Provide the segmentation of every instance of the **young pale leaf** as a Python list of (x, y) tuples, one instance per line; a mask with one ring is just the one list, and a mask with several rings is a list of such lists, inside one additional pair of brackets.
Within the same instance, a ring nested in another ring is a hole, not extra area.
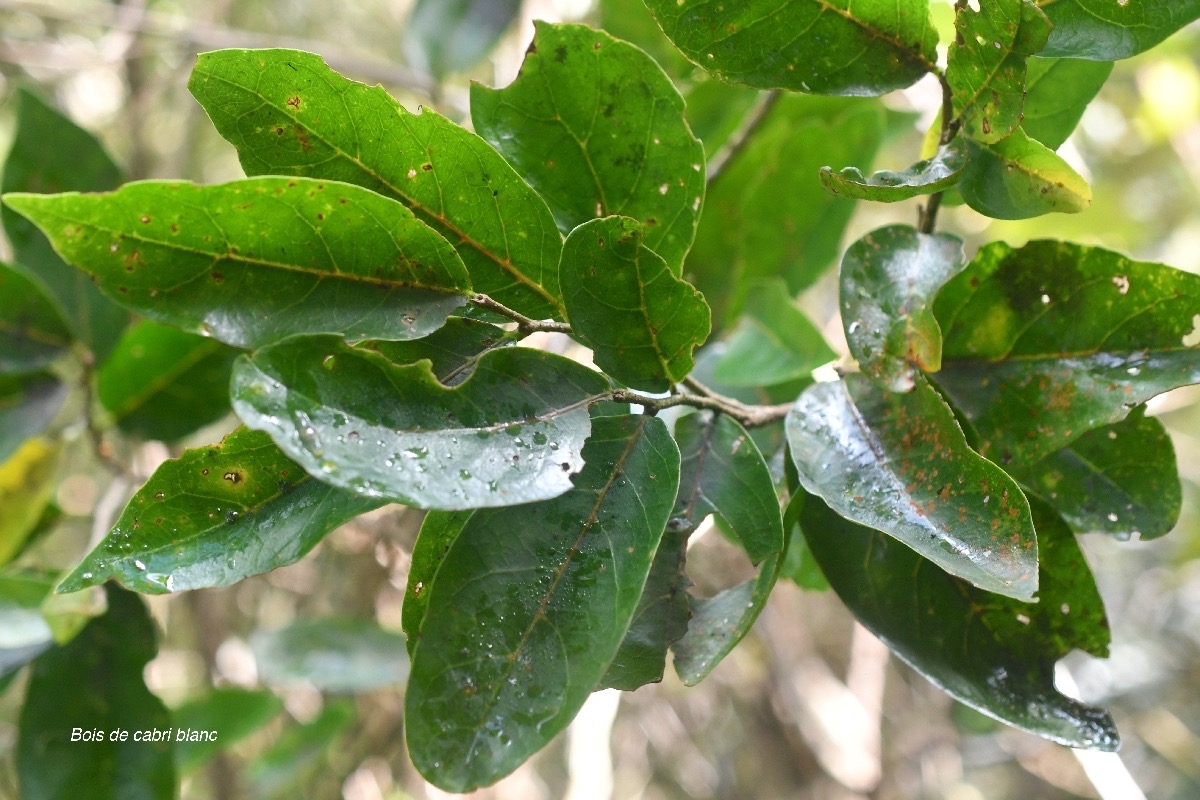
[(415, 648), (406, 699), (407, 738), (415, 765), (432, 782), (445, 790), (460, 792), (491, 783), (517, 767), (567, 725), (602, 678), (628, 631), (677, 493), (680, 455), (662, 421), (648, 416), (607, 416), (594, 419), (594, 433), (584, 449), (585, 466), (571, 491), (547, 502), (476, 511), (451, 545), (432, 585), (420, 641)]
[(407, 63), (439, 79), (448, 74), (474, 65), (483, 59), (508, 27), (516, 20), (522, 0), (418, 0), (404, 28), (403, 43)]
[(490, 350), (511, 345), (524, 337), (516, 330), (509, 331), (485, 322), (452, 316), (443, 327), (421, 339), (397, 342), (373, 341), (361, 343), (360, 347), (378, 352), (390, 361), (397, 364), (410, 364), (426, 359), (430, 360), (433, 372), (441, 382), (449, 386), (457, 385), (466, 379), (484, 354)]
[(975, 10), (965, 3), (956, 6), (956, 38), (949, 49), (946, 79), (951, 89), (954, 114), (961, 124), (963, 134), (977, 141), (993, 144), (1009, 135), (1021, 124), (1026, 74), (1026, 58), (1038, 52), (1045, 45), (1051, 26), (1043, 12), (1031, 0), (991, 0), (986, 7)]
[(73, 338), (54, 300), (49, 297), (40, 281), (21, 267), (0, 262), (0, 297), (6, 298), (0, 309), (0, 375), (30, 373), (43, 369), (67, 350)]
[(697, 289), (674, 274), (665, 260), (647, 246), (643, 226), (629, 217), (610, 217), (585, 223), (572, 231), (564, 246), (560, 273), (563, 280), (565, 305), (576, 337), (593, 350), (595, 363), (619, 381), (636, 388), (664, 392), (688, 375), (694, 366), (693, 352), (710, 333), (711, 319), (708, 305)]
[(942, 334), (933, 313), (933, 299), (944, 283), (964, 268), (966, 263), (961, 240), (949, 234), (923, 234), (907, 226), (895, 225), (872, 231), (848, 249), (842, 261), (840, 281), (840, 306), (850, 352), (859, 362), (864, 374), (891, 391), (906, 392), (914, 387), (916, 369), (935, 373), (941, 366)]
[(62, 447), (59, 442), (36, 437), (25, 440), (8, 459), (0, 463), (0, 566), (9, 562), (23, 549), (23, 545), (34, 530), (51, 499), (58, 482), (58, 469)]
[(175, 759), (179, 772), (184, 775), (195, 772), (219, 752), (267, 725), (282, 709), (282, 701), (269, 691), (255, 691), (234, 687), (217, 687), (202, 697), (190, 701), (172, 711), (172, 720), (176, 729), (218, 732), (216, 740), (191, 741), (186, 739), (175, 743)]
[(123, 432), (148, 439), (173, 441), (189, 434), (229, 413), (228, 387), (233, 361), (239, 352), (213, 339), (196, 335), (150, 321), (143, 321), (127, 329), (110, 357), (97, 373), (97, 395)]
[(1180, 481), (1172, 442), (1161, 422), (1144, 416), (1145, 407), (1141, 406), (1122, 422), (1088, 431), (1068, 445), (1033, 464), (1022, 462), (1012, 465), (1009, 472), (1055, 508), (1075, 531), (1106, 533), (1124, 540), (1136, 535), (1143, 539), (1157, 538), (1169, 532), (1178, 520), (1182, 502)]
[(1112, 62), (1075, 59), (1032, 58), (1027, 61), (1026, 91), (1021, 126), (1027, 135), (1054, 150), (1058, 149), (1075, 129), (1088, 105), (1105, 83), (1113, 68)]
[(1005, 138), (990, 145), (968, 141), (968, 159), (957, 188), (968, 206), (980, 213), (998, 219), (1023, 219), (1054, 212), (1075, 213), (1082, 211), (1091, 204), (1092, 196), (1091, 188), (1081, 176), (1053, 151), (1018, 128)]
[[(116, 587), (107, 587), (108, 612), (88, 624), (70, 643), (47, 651), (34, 662), (20, 719), (16, 758), (22, 798), (26, 800), (108, 800), (115, 797), (172, 800), (177, 794), (171, 741), (148, 742), (127, 738), (116, 741), (109, 739), (110, 731), (123, 730), (131, 732), (170, 729), (172, 720), (162, 702), (146, 688), (142, 672), (157, 650), (154, 624), (140, 598)], [(92, 741), (71, 741), (75, 731), (100, 736)]]
[(134, 496), (109, 534), (58, 587), (58, 592), (71, 592), (112, 579), (135, 591), (152, 594), (226, 585), (297, 561), (335, 527), (381, 504), (378, 500), (347, 493), (310, 478), (301, 467), (283, 455), (266, 434), (242, 428), (231, 433), (218, 445), (187, 450), (178, 458), (165, 462)]
[(1035, 462), (1070, 443), (1088, 430), (1121, 421), (1137, 405), (1174, 387), (1200, 382), (1200, 314), (1200, 276), (1158, 264), (1132, 261), (1109, 250), (1053, 241), (1034, 241), (1017, 250), (1001, 242), (982, 247), (967, 268), (946, 285), (933, 307), (944, 334), (943, 368), (935, 380), (980, 433), (980, 452), (1002, 464)]
[(608, 393), (609, 384), (601, 375), (567, 358), (526, 348), (502, 348), (485, 353), (468, 379), (452, 389), (439, 382), (428, 361), (400, 367), (374, 352), (353, 348), (329, 336), (283, 342), (237, 361), (230, 387), (235, 411), (250, 427), (267, 431), (288, 455), (323, 481), (364, 495), (426, 508), (457, 509), (511, 505), (552, 498), (571, 488), (571, 475), (582, 467), (580, 451), (591, 430), (587, 405)]
[(14, 376), (0, 375), (0, 463), (4, 462), (21, 447), (22, 443), (46, 430), (60, 410), (69, 392), (69, 387), (49, 373), (37, 373), (28, 375)]
[(966, 163), (966, 146), (964, 140), (956, 138), (949, 143), (940, 147), (934, 157), (917, 162), (903, 172), (877, 171), (866, 177), (858, 167), (847, 167), (835, 173), (829, 166), (821, 168), (820, 179), (823, 186), (833, 194), (844, 197), (882, 202), (896, 202), (923, 195), (944, 191), (958, 182)]
[(1054, 663), (1077, 647), (1101, 658), (1108, 655), (1109, 635), (1104, 609), (1090, 570), (1070, 530), (1050, 511), (1036, 502), (1033, 507), (1040, 543), (1040, 601), (1030, 605), (982, 591), (935, 568), (930, 562), (887, 537), (842, 518), (818, 499), (809, 497), (801, 514), (801, 525), (808, 543), (834, 590), (862, 624), (882, 639), (900, 658), (952, 696), (990, 717), (1068, 746), (1115, 751), (1120, 741), (1110, 714), (1061, 695), (1054, 686)]
[(357, 692), (402, 684), (408, 673), (408, 658), (403, 637), (381, 628), (371, 620), (348, 618), (323, 618), (297, 621), (284, 628), (256, 632), (250, 641), (262, 682), (273, 685), (306, 684), (327, 692)]
[(540, 22), (518, 78), (504, 90), (471, 85), (471, 112), (476, 130), (503, 154), (548, 202), (563, 233), (595, 218), (621, 214), (642, 223), (647, 246), (667, 261), (676, 276), (693, 241), (705, 189), (704, 146), (693, 136), (683, 116), (684, 101), (662, 69), (642, 51), (601, 31), (580, 25), (557, 25)]
[(816, 384), (803, 393), (786, 419), (788, 442), (800, 483), (809, 492), (822, 497), (839, 515), (889, 534), (947, 571), (991, 592), (1029, 601), (1037, 589), (1037, 542), (1027, 502), (1018, 485), (999, 468), (971, 450), (949, 407), (919, 373), (912, 391), (900, 394), (886, 392), (856, 373), (841, 381)]
[[(21, 192), (106, 191), (117, 187), (122, 181), (121, 171), (94, 137), (27, 89), (18, 88), (16, 94), (17, 125), (11, 150), (3, 166), (0, 193)], [(106, 357), (129, 319), (129, 314), (102, 294), (87, 276), (63, 262), (37, 227), (8, 208), (0, 208), (0, 218), (13, 249), (14, 257), (40, 279), (55, 300), (71, 330), (92, 352), (95, 359), (100, 362)]]
[(107, 293), (150, 318), (240, 347), (257, 347), (295, 334), (337, 333), (352, 338), (408, 339), (421, 337), (441, 326), (449, 313), (463, 304), (470, 285), (464, 265), (449, 244), (399, 203), (353, 185), (300, 178), (264, 177), (211, 186), (155, 181), (128, 184), (110, 195), (5, 195), (4, 202), (46, 231), (63, 257), (91, 275)]
[(930, 17), (928, 3), (922, 0), (748, 0), (736, 4), (680, 3), (675, 0), (645, 0), (665, 33), (689, 59), (722, 80), (762, 88), (779, 88), (818, 94), (876, 96), (909, 86), (936, 66), (937, 35)]
[(342, 77), (316, 55), (292, 50), (223, 50), (200, 55), (188, 86), (222, 135), (235, 145), (247, 175), (285, 174), (348, 182), (399, 200), (453, 244), (467, 267), (473, 288), (535, 319), (561, 314), (557, 267), (562, 240), (547, 205), (485, 141), (427, 108), (412, 115), (380, 87), (369, 87)]
[(423, 521), (413, 548), (406, 591), (402, 607), (402, 627), (406, 637), (407, 649), (410, 657), (418, 643), (428, 604), (429, 594), (428, 588), (433, 585), (437, 572), (450, 548), (472, 514), (474, 510), (452, 511), (433, 510), (428, 512)]
[(1200, 16), (1200, 0), (1037, 0), (1054, 26), (1042, 56), (1109, 61), (1131, 57), (1152, 47)]

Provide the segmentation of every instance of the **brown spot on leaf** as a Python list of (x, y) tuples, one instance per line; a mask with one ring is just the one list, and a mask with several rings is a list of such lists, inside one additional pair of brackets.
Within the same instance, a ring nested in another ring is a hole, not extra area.
[(293, 108), (299, 110), (301, 103), (301, 99), (297, 94), (288, 98), (286, 102), (288, 106)]
[(223, 476), (224, 480), (228, 481), (234, 484), (239, 483), (242, 479), (241, 473), (237, 471), (227, 471)]

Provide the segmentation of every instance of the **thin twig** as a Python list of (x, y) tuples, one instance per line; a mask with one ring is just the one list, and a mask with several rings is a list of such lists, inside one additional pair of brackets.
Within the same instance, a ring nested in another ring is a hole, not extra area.
[(773, 90), (761, 96), (756, 104), (743, 120), (739, 127), (718, 150), (709, 161), (706, 174), (707, 180), (710, 185), (721, 175), (737, 154), (742, 151), (765, 121), (771, 111), (782, 96), (781, 90)]
[(82, 367), (80, 378), (83, 400), (82, 418), (93, 452), (100, 464), (117, 477), (127, 477), (129, 473), (126, 467), (113, 457), (111, 447), (104, 440), (103, 434), (96, 422), (93, 407), (95, 402), (94, 361), (91, 352), (85, 352), (80, 360)]
[(720, 412), (725, 414), (736, 420), (746, 428), (759, 427), (783, 419), (793, 407), (792, 403), (776, 405), (750, 406), (732, 399), (690, 394), (677, 394), (666, 397), (649, 396), (630, 389), (618, 388), (609, 392), (609, 399), (616, 402), (627, 402), (641, 405), (649, 412), (653, 413), (669, 408), (683, 405)]
[(516, 311), (496, 301), (485, 294), (475, 294), (469, 300), (477, 306), (500, 314), (517, 323), (520, 331), (527, 334), (537, 332), (550, 332), (570, 334), (572, 329), (568, 324), (552, 321), (543, 321), (535, 320)]
[[(939, 147), (944, 146), (950, 142), (958, 132), (961, 123), (953, 117), (953, 93), (944, 73), (938, 69), (935, 73), (942, 90), (941, 129), (939, 137)], [(918, 220), (918, 228), (921, 233), (930, 234), (935, 230), (937, 217), (942, 201), (944, 192), (936, 192), (930, 196), (925, 206), (920, 209)]]

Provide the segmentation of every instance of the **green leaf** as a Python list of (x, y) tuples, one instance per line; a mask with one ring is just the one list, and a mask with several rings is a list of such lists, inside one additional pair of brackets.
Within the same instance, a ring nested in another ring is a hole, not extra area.
[(0, 572), (0, 687), (4, 678), (11, 675), (53, 645), (54, 641), (51, 630), (38, 607), (54, 585), (54, 577), (32, 572)]
[(1069, 529), (1052, 513), (1036, 502), (1033, 506), (1040, 542), (1040, 602), (1027, 605), (982, 591), (937, 569), (925, 559), (887, 537), (841, 518), (816, 498), (807, 499), (800, 519), (808, 543), (837, 594), (864, 626), (881, 638), (900, 658), (956, 699), (995, 719), (1068, 746), (1115, 751), (1120, 741), (1111, 716), (1058, 693), (1054, 685), (1054, 663), (1077, 647), (1100, 657), (1108, 654), (1109, 634), (1104, 609), (1088, 566)]
[(1075, 59), (1032, 58), (1027, 61), (1026, 91), (1021, 126), (1027, 135), (1054, 150), (1058, 149), (1075, 129), (1088, 105), (1105, 83), (1113, 68), (1112, 62)]
[(683, 99), (659, 66), (640, 49), (583, 25), (558, 25), (540, 22), (518, 78), (505, 89), (490, 89), (474, 83), (471, 92), (472, 120), (477, 131), (503, 154), (548, 202), (564, 234), (591, 219), (613, 215), (632, 217), (644, 225), (646, 244), (664, 259), (676, 275), (693, 240), (705, 189), (704, 150), (683, 119)]
[(516, 20), (521, 4), (520, 0), (418, 0), (404, 28), (403, 47), (407, 63), (439, 79), (446, 75), (474, 65), (484, 58), (509, 26)]
[[(154, 624), (139, 597), (114, 587), (107, 587), (108, 612), (90, 623), (68, 645), (53, 648), (35, 660), (21, 713), (16, 758), (22, 798), (26, 800), (108, 800), (115, 797), (170, 800), (177, 795), (171, 740), (152, 742), (133, 741), (137, 731), (171, 731), (171, 720), (163, 703), (146, 688), (142, 672), (157, 650)], [(98, 732), (104, 741), (71, 741), (75, 732)], [(128, 731), (129, 739), (109, 741), (113, 730)]]
[(406, 643), (410, 657), (420, 639), (421, 631), (428, 606), (429, 590), (450, 548), (475, 510), (451, 511), (433, 511), (427, 512), (423, 521), (413, 548), (406, 591), (402, 607), (402, 627), (407, 639)]
[(1033, 464), (1022, 462), (1010, 466), (1010, 473), (1055, 508), (1076, 532), (1104, 532), (1125, 540), (1137, 534), (1141, 539), (1157, 538), (1169, 532), (1178, 520), (1182, 505), (1181, 488), (1172, 441), (1160, 421), (1144, 416), (1145, 406), (1139, 406), (1124, 421), (1086, 432), (1070, 444)]
[(218, 687), (199, 698), (189, 701), (172, 712), (173, 721), (177, 729), (215, 732), (218, 737), (214, 740), (190, 741), (186, 738), (175, 743), (175, 757), (178, 770), (183, 775), (194, 773), (219, 752), (263, 727), (279, 714), (283, 704), (275, 695), (265, 691), (253, 691), (235, 687)]
[(41, 282), (22, 267), (0, 262), (0, 295), (6, 299), (0, 310), (0, 375), (35, 372), (44, 368), (68, 349), (73, 338), (55, 302), (47, 294)]
[(237, 361), (230, 389), (236, 413), (251, 427), (267, 431), (282, 449), (322, 481), (365, 495), (428, 508), (456, 509), (510, 505), (555, 497), (571, 487), (570, 476), (582, 467), (580, 451), (590, 431), (587, 404), (606, 395), (609, 383), (599, 374), (566, 358), (526, 348), (501, 348), (484, 354), (469, 379), (450, 389), (439, 382), (427, 361), (401, 367), (370, 351), (350, 347), (336, 339), (325, 337), (284, 342)]
[(271, 798), (284, 796), (291, 798), (305, 794), (311, 790), (310, 780), (314, 774), (329, 768), (325, 755), (356, 720), (356, 711), (353, 703), (347, 700), (326, 702), (317, 718), (307, 724), (288, 727), (263, 755), (246, 768), (248, 796), (259, 798)]
[(713, 370), (713, 377), (727, 386), (771, 386), (809, 378), (814, 369), (835, 359), (836, 355), (820, 332), (793, 300), (783, 280), (779, 278), (764, 279), (749, 286), (747, 294), (746, 309), (727, 341), (727, 347)]
[[(631, 43), (646, 52), (672, 78), (685, 79), (693, 75), (694, 67), (679, 51), (663, 33), (641, 0), (600, 0), (598, 4), (599, 20), (598, 27), (608, 32), (617, 39)], [(699, 133), (694, 124), (693, 130)], [(689, 98), (689, 112), (691, 103)]]
[(343, 492), (309, 477), (301, 467), (282, 454), (266, 434), (240, 427), (217, 445), (187, 450), (178, 458), (165, 462), (131, 500), (114, 527), (59, 587), (58, 592), (71, 592), (112, 579), (135, 591), (153, 594), (227, 585), (296, 561), (337, 526), (380, 505), (380, 501)]
[(14, 376), (0, 375), (0, 463), (4, 462), (17, 451), (26, 440), (44, 432), (58, 414), (69, 392), (69, 387), (49, 373), (38, 373), (30, 375)]
[(547, 205), (485, 141), (427, 108), (412, 115), (379, 87), (369, 87), (338, 75), (317, 55), (291, 50), (223, 50), (200, 55), (188, 88), (206, 109), (219, 132), (237, 147), (242, 166), (248, 175), (289, 174), (353, 183), (403, 202), (421, 219), (452, 242), (466, 266), (475, 290), (536, 319), (561, 314), (557, 267), (562, 240)]
[(1054, 26), (1047, 45), (1041, 54), (1045, 56), (1108, 61), (1127, 58), (1149, 49), (1200, 16), (1200, 0), (1128, 0), (1113, 2), (1106, 0), (1037, 0)]
[(665, 391), (688, 375), (694, 365), (693, 352), (710, 334), (710, 311), (702, 295), (690, 284), (674, 275), (667, 262), (649, 247), (642, 225), (629, 217), (610, 217), (583, 224), (573, 231), (565, 243), (560, 271), (565, 289), (564, 301), (576, 337), (593, 350), (595, 363), (620, 382), (649, 391)]
[(661, 420), (643, 415), (595, 418), (593, 434), (584, 450), (585, 466), (571, 491), (550, 501), (502, 509), (476, 511), (451, 546), (429, 592), (428, 611), (414, 655), (406, 700), (407, 737), (414, 763), (429, 780), (448, 791), (462, 791), (491, 783), (517, 767), (567, 725), (602, 678), (628, 630), (677, 493), (680, 455)]
[(840, 307), (850, 351), (866, 375), (886, 389), (905, 393), (914, 387), (916, 369), (935, 373), (941, 366), (942, 335), (933, 311), (933, 299), (944, 283), (966, 266), (962, 240), (948, 234), (922, 234), (908, 226), (894, 225), (872, 231), (848, 249), (842, 261), (840, 285)]
[(381, 628), (373, 621), (351, 618), (323, 618), (297, 621), (283, 628), (255, 633), (250, 643), (256, 658), (260, 678), (264, 683), (275, 685), (302, 683), (330, 692), (359, 692), (403, 683), (408, 673), (408, 658), (403, 637)]
[(59, 442), (37, 437), (26, 440), (13, 454), (0, 464), (0, 565), (7, 563), (21, 551), (26, 540), (35, 528), (52, 497), (57, 484), (59, 460), (62, 448)]
[(724, 81), (762, 88), (778, 88), (821, 94), (875, 96), (909, 86), (936, 66), (937, 37), (926, 0), (748, 0), (738, 3), (680, 3), (676, 0), (645, 0), (666, 34), (689, 59)]
[[(26, 88), (18, 88), (16, 94), (17, 126), (11, 149), (3, 166), (0, 193), (19, 192), (105, 191), (117, 187), (122, 181), (121, 171), (94, 137)], [(92, 352), (96, 361), (104, 361), (129, 319), (129, 313), (113, 303), (99, 291), (88, 277), (64, 263), (35, 225), (6, 208), (0, 207), (0, 217), (16, 259), (39, 278), (64, 312), (64, 318), (76, 335)]]
[(1037, 543), (1026, 500), (1017, 484), (1003, 471), (971, 450), (949, 407), (919, 373), (912, 391), (901, 394), (884, 392), (861, 375), (854, 374), (841, 381), (816, 384), (801, 395), (787, 418), (788, 442), (801, 485), (809, 492), (822, 497), (839, 515), (889, 534), (949, 572), (986, 590), (1028, 601), (1037, 589)]
[(975, 10), (965, 3), (956, 6), (956, 39), (949, 49), (946, 79), (951, 89), (954, 114), (966, 136), (979, 142), (994, 143), (1010, 135), (1021, 124), (1026, 75), (1026, 57), (1037, 53), (1045, 44), (1050, 32), (1050, 22), (1031, 0), (991, 0), (986, 7)]
[(1085, 180), (1051, 149), (1031, 138), (1019, 128), (1006, 138), (991, 145), (968, 141), (968, 159), (957, 188), (968, 205), (979, 213), (998, 219), (1023, 219), (1054, 212), (1075, 213), (1082, 211), (1091, 204), (1092, 192)]
[(508, 331), (489, 323), (452, 316), (443, 327), (424, 338), (399, 342), (373, 341), (361, 343), (360, 348), (374, 351), (396, 364), (411, 364), (424, 359), (430, 360), (433, 373), (442, 382), (449, 386), (457, 385), (466, 379), (484, 354), (490, 350), (511, 345), (525, 336), (517, 330)]
[(123, 432), (148, 439), (173, 441), (189, 434), (229, 413), (228, 388), (233, 361), (239, 352), (215, 340), (145, 320), (127, 329), (110, 357), (97, 373), (97, 395)]
[(820, 179), (823, 186), (835, 195), (852, 199), (861, 199), (879, 202), (895, 202), (946, 190), (958, 182), (966, 163), (966, 146), (963, 139), (956, 139), (940, 147), (933, 158), (919, 161), (902, 172), (883, 170), (866, 177), (858, 167), (846, 167), (838, 172), (827, 166), (821, 168)]
[(465, 302), (469, 281), (464, 266), (449, 244), (399, 203), (353, 185), (298, 178), (264, 177), (211, 186), (155, 181), (133, 183), (107, 195), (5, 195), (5, 202), (46, 230), (64, 257), (94, 277), (103, 290), (151, 318), (240, 347), (255, 347), (296, 334), (337, 333), (352, 338), (417, 339), (442, 326), (447, 315)]
[(1017, 250), (1001, 242), (982, 247), (967, 268), (945, 286), (934, 307), (944, 334), (943, 368), (935, 380), (980, 433), (979, 452), (1001, 464), (1036, 461), (1063, 447), (1088, 430), (1118, 422), (1139, 404), (1176, 386), (1200, 382), (1200, 354), (1196, 330), (1200, 322), (1200, 276), (1158, 264), (1132, 261), (1109, 250), (1053, 241), (1034, 241)]

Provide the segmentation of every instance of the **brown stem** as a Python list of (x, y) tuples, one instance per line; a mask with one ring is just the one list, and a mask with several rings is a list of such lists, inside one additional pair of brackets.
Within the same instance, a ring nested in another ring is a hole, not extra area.
[(618, 388), (609, 392), (609, 399), (618, 402), (641, 404), (648, 413), (654, 413), (668, 408), (682, 405), (711, 410), (725, 414), (736, 420), (746, 428), (759, 427), (782, 419), (794, 407), (792, 403), (776, 405), (755, 406), (745, 405), (739, 401), (717, 395), (674, 394), (667, 397), (659, 397), (649, 396), (630, 389)]
[(504, 305), (484, 294), (475, 294), (469, 300), (478, 307), (496, 312), (516, 322), (521, 332), (527, 334), (537, 332), (553, 332), (571, 334), (571, 329), (568, 324), (559, 322), (534, 320)]
[[(940, 70), (935, 73), (942, 89), (941, 130), (939, 138), (939, 147), (946, 145), (952, 140), (957, 133), (960, 126), (959, 121), (953, 118), (953, 93), (944, 73)], [(944, 192), (936, 192), (930, 196), (925, 206), (920, 209), (918, 220), (918, 229), (921, 233), (930, 234), (934, 232), (936, 225), (937, 217), (943, 198)]]

